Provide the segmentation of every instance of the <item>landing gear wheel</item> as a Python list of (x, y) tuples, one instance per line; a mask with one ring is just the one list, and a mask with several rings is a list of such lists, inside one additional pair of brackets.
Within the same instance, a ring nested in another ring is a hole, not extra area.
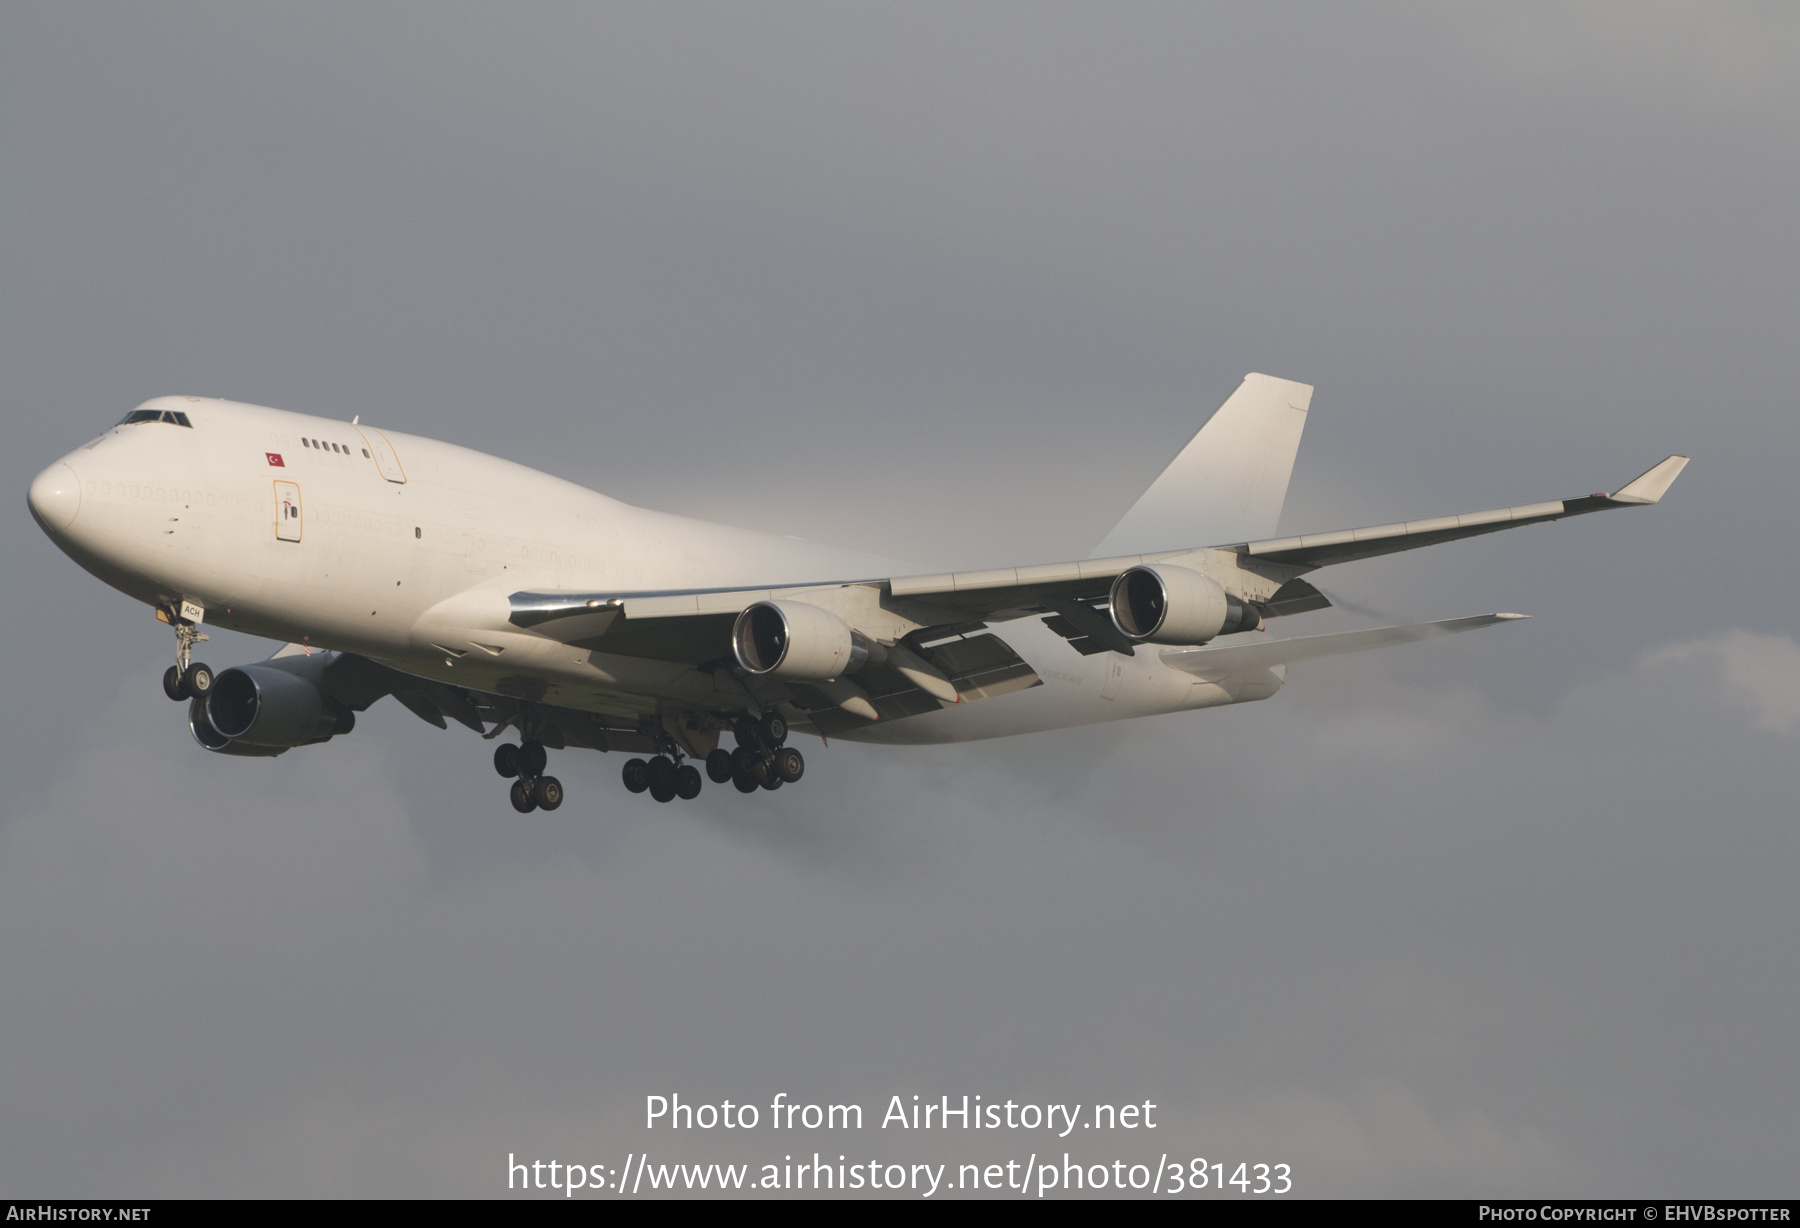
[(733, 731), (737, 746), (743, 749), (755, 749), (760, 745), (758, 723), (754, 717), (746, 715), (736, 720)]
[(649, 788), (650, 781), (647, 762), (640, 758), (633, 758), (624, 764), (622, 772), (623, 783), (628, 790), (635, 794), (641, 794)]
[(519, 750), (519, 769), (522, 776), (536, 777), (542, 774), (547, 764), (547, 753), (542, 743), (534, 740), (523, 743)]
[(760, 786), (758, 782), (747, 768), (734, 774), (732, 780), (734, 787), (741, 793), (747, 794), (756, 792)]
[(563, 803), (564, 792), (559, 780), (552, 776), (540, 776), (530, 786), (532, 799), (538, 807), (546, 811), (554, 811)]
[(510, 790), (510, 799), (515, 810), (521, 813), (528, 813), (537, 808), (538, 803), (528, 782), (522, 779), (515, 781)]
[(676, 770), (674, 782), (676, 794), (683, 800), (695, 800), (701, 792), (703, 785), (699, 770), (691, 764), (684, 764)]
[(787, 722), (778, 712), (770, 711), (763, 716), (758, 726), (758, 732), (763, 745), (771, 750), (781, 747), (785, 741), (788, 731)]
[(804, 774), (805, 766), (803, 756), (797, 748), (783, 747), (775, 752), (773, 759), (773, 771), (783, 781), (790, 783), (798, 782)]
[(166, 696), (173, 701), (181, 701), (190, 698), (182, 688), (182, 672), (179, 666), (172, 666), (168, 668), (163, 676), (162, 684)]
[(672, 760), (662, 754), (650, 759), (647, 765), (647, 773), (649, 780), (649, 790), (653, 798), (660, 803), (667, 803), (676, 797), (676, 768)]
[(773, 791), (781, 788), (784, 782), (781, 777), (770, 770), (766, 775), (761, 785), (762, 788), (769, 791)]
[(721, 784), (727, 783), (732, 777), (734, 768), (733, 755), (720, 747), (711, 752), (706, 759), (706, 773), (714, 783)]
[(205, 698), (213, 688), (214, 675), (209, 666), (199, 662), (195, 662), (188, 665), (181, 675), (181, 685), (185, 694), (193, 698)]
[(496, 771), (502, 778), (517, 778), (520, 774), (520, 751), (518, 745), (506, 743), (496, 747), (493, 757), (493, 764)]

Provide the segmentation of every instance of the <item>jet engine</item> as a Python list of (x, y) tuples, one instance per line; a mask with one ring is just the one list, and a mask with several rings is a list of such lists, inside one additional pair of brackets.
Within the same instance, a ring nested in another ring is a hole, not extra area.
[(272, 757), (285, 753), (288, 747), (267, 747), (235, 742), (221, 734), (213, 726), (208, 715), (206, 697), (190, 700), (188, 723), (190, 731), (198, 744), (211, 752), (239, 756)]
[(1207, 576), (1188, 568), (1163, 563), (1130, 567), (1116, 578), (1110, 592), (1111, 618), (1118, 630), (1131, 640), (1170, 645), (1193, 645), (1207, 642), (1218, 635), (1253, 630), (1261, 625), (1260, 612), (1253, 603), (1241, 602), (1229, 596), (1221, 586)]
[(218, 674), (202, 714), (197, 703), (190, 714), (190, 725), (199, 743), (210, 750), (239, 755), (274, 755), (296, 746), (325, 741), (334, 735), (347, 733), (354, 727), (354, 712), (333, 700), (312, 680), (273, 662), (230, 668)]
[(883, 647), (853, 629), (838, 616), (818, 606), (803, 602), (771, 600), (753, 604), (740, 613), (733, 627), (732, 642), (737, 661), (752, 674), (799, 681), (827, 681), (858, 670), (867, 664), (878, 664), (887, 657)]

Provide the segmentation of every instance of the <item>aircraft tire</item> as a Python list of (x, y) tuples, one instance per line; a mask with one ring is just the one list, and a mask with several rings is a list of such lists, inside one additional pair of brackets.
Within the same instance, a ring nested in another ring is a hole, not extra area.
[(780, 748), (785, 741), (788, 731), (787, 722), (778, 712), (770, 711), (764, 715), (758, 725), (758, 733), (761, 741), (765, 748), (772, 750)]
[(714, 783), (723, 784), (731, 781), (734, 770), (734, 760), (731, 752), (718, 747), (706, 757), (706, 773)]
[(518, 745), (510, 743), (504, 743), (496, 747), (493, 756), (493, 764), (496, 771), (502, 778), (517, 778), (520, 774), (520, 754)]
[(528, 813), (537, 808), (538, 804), (528, 783), (524, 779), (514, 781), (510, 791), (510, 799), (514, 809), (520, 813)]
[(205, 698), (212, 690), (215, 676), (209, 666), (199, 662), (193, 662), (182, 672), (180, 681), (184, 694), (192, 698)]
[(699, 770), (691, 764), (684, 764), (676, 770), (674, 783), (676, 794), (683, 800), (694, 800), (701, 794), (703, 783)]
[(532, 799), (538, 807), (546, 811), (553, 811), (560, 807), (564, 798), (564, 792), (559, 780), (553, 776), (542, 776), (535, 779), (530, 786)]
[(801, 779), (805, 769), (804, 759), (798, 748), (784, 747), (774, 753), (772, 770), (782, 780), (788, 783), (795, 783)]
[(178, 666), (170, 665), (163, 676), (163, 687), (165, 694), (170, 700), (179, 702), (190, 698), (182, 688), (182, 673)]
[(740, 793), (747, 794), (756, 792), (760, 786), (758, 781), (747, 768), (735, 772), (732, 778), (733, 785)]
[(735, 722), (734, 735), (738, 748), (746, 750), (756, 750), (760, 745), (757, 719), (746, 714)]
[(649, 787), (649, 791), (654, 800), (660, 803), (668, 803), (676, 798), (676, 789), (673, 781), (667, 778), (653, 779)]
[(632, 758), (623, 765), (622, 776), (624, 785), (631, 793), (641, 794), (649, 788), (650, 780), (647, 762), (641, 758)]
[(769, 791), (773, 791), (781, 788), (784, 782), (780, 776), (771, 770), (765, 776), (761, 783), (762, 788)]
[(541, 742), (533, 740), (523, 743), (520, 747), (518, 764), (521, 775), (535, 778), (543, 773), (547, 765), (547, 752)]

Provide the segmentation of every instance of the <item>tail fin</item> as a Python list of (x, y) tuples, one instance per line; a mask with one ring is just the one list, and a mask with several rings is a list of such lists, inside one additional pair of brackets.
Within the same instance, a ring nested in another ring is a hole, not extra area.
[(1312, 386), (1255, 373), (1250, 373), (1089, 557), (1108, 557), (1190, 546), (1232, 543), (1274, 536), (1313, 390)]

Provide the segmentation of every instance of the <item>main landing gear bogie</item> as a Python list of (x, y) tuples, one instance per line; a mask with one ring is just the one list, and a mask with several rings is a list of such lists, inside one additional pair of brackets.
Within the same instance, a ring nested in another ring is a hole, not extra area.
[(768, 712), (759, 720), (748, 715), (737, 721), (733, 729), (739, 746), (732, 752), (717, 752), (707, 760), (709, 773), (729, 779), (739, 792), (748, 794), (760, 789), (772, 791), (802, 778), (805, 768), (804, 759), (799, 749), (783, 745), (788, 731), (785, 720), (778, 713)]
[[(705, 758), (705, 776), (717, 784), (731, 783), (739, 792), (772, 791), (802, 778), (805, 770), (804, 758), (797, 748), (776, 745), (772, 750), (761, 738), (765, 723), (747, 717), (737, 725), (743, 740), (736, 750), (715, 749)], [(693, 762), (679, 762), (670, 756), (660, 754), (648, 759), (634, 758), (624, 763), (621, 775), (625, 787), (634, 794), (648, 793), (661, 804), (677, 799), (692, 800), (702, 792), (703, 778), (700, 769)], [(771, 732), (785, 738), (786, 722), (775, 716)]]
[(547, 753), (542, 743), (534, 740), (520, 745), (506, 743), (496, 747), (493, 759), (495, 770), (502, 777), (516, 778), (509, 793), (512, 805), (519, 813), (528, 813), (534, 810), (554, 811), (563, 803), (564, 790), (557, 778), (543, 774), (547, 763)]
[(699, 770), (690, 763), (679, 763), (666, 755), (657, 755), (647, 760), (638, 757), (627, 761), (622, 770), (622, 778), (626, 788), (633, 793), (649, 792), (657, 802), (666, 803), (675, 799), (692, 800), (698, 797), (703, 788), (703, 781)]
[[(800, 780), (806, 769), (801, 751), (784, 744), (789, 729), (779, 713), (770, 712), (759, 718), (746, 715), (733, 726), (739, 746), (734, 751), (716, 747), (704, 760), (704, 776), (698, 763), (686, 760), (676, 746), (647, 758), (634, 757), (623, 764), (621, 776), (625, 789), (634, 794), (648, 793), (659, 803), (698, 798), (708, 777), (716, 784), (730, 783), (740, 792), (772, 791)], [(521, 813), (556, 810), (564, 800), (561, 782), (545, 774), (547, 751), (541, 742), (532, 737), (519, 744), (505, 743), (494, 748), (493, 765), (498, 775), (512, 780), (511, 803)]]

